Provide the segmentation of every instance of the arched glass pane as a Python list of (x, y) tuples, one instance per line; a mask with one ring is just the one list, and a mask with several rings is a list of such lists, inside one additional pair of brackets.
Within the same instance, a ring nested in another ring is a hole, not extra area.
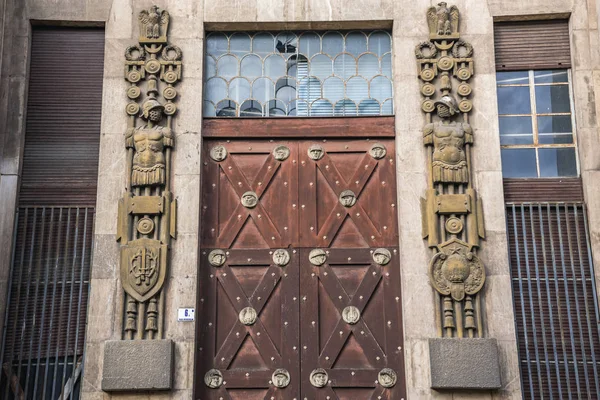
[(223, 79), (219, 77), (213, 77), (208, 80), (205, 85), (205, 99), (216, 103), (223, 99), (227, 97), (227, 82)]
[(251, 80), (258, 77), (262, 76), (262, 60), (256, 55), (251, 54), (244, 56), (241, 61), (241, 71), (240, 75)]
[(335, 58), (334, 63), (334, 71), (335, 75), (340, 77), (346, 80), (352, 76), (356, 75), (356, 60), (351, 55), (347, 54), (341, 54)]
[(301, 100), (296, 99), (296, 100), (291, 101), (288, 106), (288, 116), (308, 116), (308, 112), (309, 108), (307, 101)]
[(235, 56), (229, 55), (225, 55), (218, 59), (217, 64), (217, 75), (229, 81), (232, 77), (238, 76), (238, 60)]
[(317, 77), (322, 79), (327, 77), (333, 74), (333, 63), (331, 59), (326, 55), (322, 54), (318, 54), (313, 57), (310, 61), (310, 74)]
[(238, 32), (231, 35), (230, 40), (230, 53), (238, 55), (244, 55), (249, 53), (251, 48), (251, 43), (250, 36), (246, 33), (242, 32)]
[(367, 38), (365, 34), (361, 32), (356, 31), (347, 33), (345, 43), (345, 52), (349, 53), (355, 56), (357, 56), (367, 51)]
[(323, 35), (322, 42), (322, 52), (331, 56), (335, 56), (335, 55), (344, 52), (344, 39), (341, 33), (335, 32), (328, 32)]
[(384, 115), (394, 115), (393, 103), (393, 99), (388, 99), (390, 100), (385, 101), (383, 105), (382, 106), (381, 114)]
[(274, 82), (267, 78), (260, 78), (255, 80), (253, 84), (252, 95), (253, 98), (265, 104), (268, 100), (275, 98), (275, 87)]
[(332, 104), (328, 101), (324, 99), (320, 99), (313, 102), (310, 109), (310, 116), (333, 116), (333, 108)]
[(286, 75), (286, 62), (284, 58), (280, 55), (275, 54), (267, 57), (264, 62), (264, 72), (265, 76), (269, 77), (274, 80), (282, 76)]
[(392, 71), (392, 60), (391, 53), (387, 53), (389, 54), (386, 54), (382, 57), (381, 62), (382, 74), (391, 79), (393, 78)]
[(299, 80), (307, 76), (308, 76), (308, 70), (309, 70), (307, 58), (302, 55), (293, 55), (288, 59), (287, 64), (287, 75), (294, 76)]
[(347, 100), (342, 100), (336, 103), (334, 109), (334, 116), (357, 116), (357, 106), (353, 101), (345, 99)]
[(387, 78), (383, 76), (377, 76), (371, 80), (370, 85), (370, 97), (374, 98), (382, 102), (387, 99), (392, 97), (392, 86), (391, 81)]
[(259, 55), (263, 58), (267, 55), (275, 51), (275, 44), (273, 35), (269, 33), (265, 32), (261, 32), (254, 35), (252, 39), (252, 52)]
[(237, 108), (237, 105), (235, 101), (229, 100), (222, 100), (224, 101), (220, 101), (217, 105), (216, 111), (216, 115), (219, 117), (233, 117), (237, 116), (236, 112)]
[(359, 104), (359, 110), (358, 114), (361, 115), (380, 115), (380, 104), (376, 100), (370, 99), (366, 99)]
[(380, 56), (385, 53), (391, 51), (391, 39), (388, 33), (381, 31), (376, 31), (369, 34), (368, 47), (369, 51), (376, 54)]
[(297, 53), (298, 41), (297, 37), (294, 33), (290, 32), (283, 32), (278, 34), (275, 40), (276, 44), (275, 45), (276, 50), (280, 53), (285, 55), (289, 55)]
[(262, 117), (262, 105), (258, 102), (254, 100), (245, 100), (240, 107), (240, 117)]
[(207, 54), (215, 57), (216, 58), (228, 52), (228, 40), (226, 35), (222, 33), (210, 33), (206, 39), (207, 50)]
[(212, 77), (216, 75), (216, 60), (214, 57), (210, 56), (206, 56), (205, 59), (205, 79), (211, 78)]
[(321, 90), (321, 83), (319, 79), (314, 77), (305, 78), (298, 82), (298, 86), (297, 89), (299, 98), (306, 100), (310, 103), (322, 97)]
[(299, 53), (302, 54), (308, 58), (312, 57), (315, 54), (320, 52), (320, 39), (319, 35), (313, 32), (308, 32), (302, 34), (299, 38)]
[(276, 98), (282, 101), (287, 104), (293, 99), (297, 98), (296, 85), (296, 79), (289, 77), (283, 77), (278, 80), (276, 84)]
[(229, 98), (234, 99), (237, 103), (241, 103), (250, 97), (250, 85), (249, 81), (243, 78), (235, 78), (230, 82), (229, 87)]
[(267, 107), (266, 108), (266, 116), (272, 117), (275, 116), (279, 117), (280, 116), (285, 116), (286, 114), (286, 107), (285, 103), (279, 100), (270, 100)]
[(368, 91), (368, 84), (366, 80), (360, 77), (352, 77), (346, 84), (346, 97), (352, 100), (356, 103), (360, 103), (364, 99), (369, 98)]
[(206, 117), (215, 117), (216, 115), (216, 108), (214, 104), (210, 101), (205, 100), (203, 103), (203, 116)]
[(329, 100), (334, 103), (344, 98), (344, 85), (343, 81), (339, 78), (335, 77), (330, 77), (324, 81), (323, 86), (323, 97)]
[(379, 74), (379, 61), (378, 57), (373, 54), (363, 54), (358, 60), (358, 75), (359, 75), (367, 79), (369, 79), (378, 74)]

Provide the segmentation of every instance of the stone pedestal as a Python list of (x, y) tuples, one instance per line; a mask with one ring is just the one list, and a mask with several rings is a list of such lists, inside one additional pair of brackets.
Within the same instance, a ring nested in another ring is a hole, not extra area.
[(105, 342), (102, 385), (102, 390), (109, 392), (116, 391), (163, 390), (170, 390), (172, 387), (174, 348), (172, 340), (122, 340), (120, 341), (109, 341)]
[(501, 381), (497, 343), (496, 339), (440, 339), (429, 339), (431, 378), (431, 388), (439, 390), (449, 389), (456, 390), (492, 390), (501, 388)]

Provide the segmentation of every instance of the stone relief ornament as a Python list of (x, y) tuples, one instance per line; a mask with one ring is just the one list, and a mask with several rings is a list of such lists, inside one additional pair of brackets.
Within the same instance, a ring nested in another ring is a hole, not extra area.
[(257, 314), (255, 309), (251, 307), (247, 307), (243, 309), (242, 309), (239, 314), (239, 321), (245, 325), (252, 325), (256, 322), (257, 318)]
[(360, 312), (358, 308), (354, 306), (348, 306), (343, 309), (342, 314), (342, 319), (347, 323), (351, 325), (353, 325), (357, 323), (360, 319)]
[(368, 153), (375, 159), (379, 159), (377, 160), (384, 158), (386, 154), (386, 150), (385, 146), (379, 143), (375, 143), (371, 148)]
[(169, 13), (155, 5), (138, 13), (140, 34), (138, 44), (126, 47), (124, 77), (127, 83), (125, 112), (128, 117), (128, 125), (125, 132), (126, 164), (126, 193), (119, 202), (117, 238), (121, 245), (120, 272), (122, 285), (126, 293), (123, 339), (161, 339), (164, 335), (163, 326), (165, 302), (164, 286), (167, 275), (171, 240), (176, 239), (176, 202), (173, 198), (170, 185), (171, 152), (174, 147), (173, 122), (177, 109), (175, 102), (178, 94), (175, 86), (181, 81), (182, 53), (178, 47), (168, 44)]
[(208, 256), (208, 260), (211, 265), (216, 267), (220, 267), (225, 264), (227, 258), (226, 254), (223, 250), (217, 249), (211, 251)]
[(427, 118), (423, 128), (423, 140), (426, 147), (429, 168), (427, 193), (421, 202), (423, 226), (423, 235), (434, 254), (429, 266), (430, 280), (436, 292), (436, 323), (439, 337), (483, 337), (483, 320), (478, 310), (482, 309), (480, 293), (485, 280), (485, 267), (476, 254), (485, 236), (482, 203), (473, 187), (471, 165), (471, 153), (474, 142), (474, 130), (469, 121), (470, 114), (473, 108), (471, 79), (474, 74), (473, 46), (460, 38), (460, 14), (457, 7), (441, 2), (427, 10), (426, 18), (429, 29), (429, 40), (416, 44), (415, 53), (421, 87), (421, 108)]
[(313, 145), (309, 147), (308, 151), (308, 155), (312, 160), (317, 161), (321, 159), (323, 157), (324, 153), (324, 149), (319, 145)]
[(391, 258), (391, 254), (390, 251), (384, 248), (379, 248), (374, 251), (372, 256), (374, 261), (378, 264), (384, 266), (382, 265), (386, 265), (390, 262)]
[(205, 374), (204, 381), (206, 386), (210, 388), (215, 389), (219, 388), (223, 383), (223, 376), (221, 372), (219, 370), (215, 369), (211, 369)]
[(320, 266), (324, 264), (325, 263), (327, 259), (327, 255), (325, 251), (321, 249), (313, 249), (309, 254), (309, 260), (312, 264), (316, 266)]
[(394, 387), (397, 381), (397, 374), (392, 369), (388, 368), (384, 368), (379, 372), (378, 377), (378, 381), (380, 385), (386, 388), (389, 388)]
[(313, 386), (317, 388), (321, 388), (326, 386), (329, 380), (327, 372), (323, 369), (322, 368), (318, 368), (314, 370), (313, 370), (310, 375), (310, 381)]
[(288, 158), (290, 154), (290, 150), (287, 146), (281, 145), (282, 146), (277, 146), (273, 151), (273, 155), (275, 159), (279, 161), (283, 161), (287, 159)]
[(258, 203), (258, 197), (256, 193), (251, 191), (248, 191), (243, 194), (241, 198), (241, 204), (247, 208), (254, 208)]
[(345, 190), (343, 191), (342, 191), (339, 197), (339, 200), (341, 204), (345, 207), (351, 207), (356, 204), (357, 198), (356, 200), (356, 196), (354, 192), (350, 190)]
[(282, 267), (287, 265), (288, 264), (290, 260), (290, 256), (288, 251), (284, 249), (279, 249), (274, 251), (273, 256), (273, 260), (274, 264)]
[(210, 151), (210, 157), (215, 161), (219, 162), (224, 160), (227, 156), (227, 151), (225, 147), (221, 145), (218, 145), (213, 147)]
[(278, 388), (284, 388), (288, 386), (290, 382), (290, 376), (289, 372), (285, 369), (276, 369), (272, 375), (271, 381), (274, 386)]

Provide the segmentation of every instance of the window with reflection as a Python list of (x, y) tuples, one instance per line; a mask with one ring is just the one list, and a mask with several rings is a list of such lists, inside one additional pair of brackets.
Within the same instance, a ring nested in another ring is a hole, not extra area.
[(390, 32), (378, 30), (374, 31), (238, 32), (211, 32), (206, 38), (204, 101), (203, 108), (204, 117), (280, 117), (393, 115), (393, 98), (391, 44)]
[(570, 70), (562, 69), (558, 70), (541, 70), (496, 72), (500, 139), (501, 145), (503, 174), (505, 178), (560, 177), (578, 176), (574, 118), (571, 105)]

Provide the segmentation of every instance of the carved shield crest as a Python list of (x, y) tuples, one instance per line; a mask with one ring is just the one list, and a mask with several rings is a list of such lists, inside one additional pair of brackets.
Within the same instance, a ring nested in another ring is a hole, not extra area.
[(144, 302), (148, 300), (158, 293), (164, 282), (166, 274), (166, 267), (167, 245), (162, 245), (160, 241), (151, 239), (139, 239), (130, 242), (125, 246), (121, 248), (121, 279), (124, 290), (138, 302)]

